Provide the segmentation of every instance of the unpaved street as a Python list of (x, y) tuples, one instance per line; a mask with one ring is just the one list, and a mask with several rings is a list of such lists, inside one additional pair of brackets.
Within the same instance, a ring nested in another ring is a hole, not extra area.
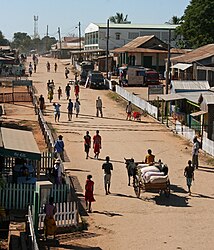
[[(64, 136), (67, 158), (65, 167), (72, 177), (76, 175), (83, 189), (87, 174), (92, 174), (95, 185), (95, 196), (96, 202), (92, 204), (93, 212), (87, 219), (90, 225), (87, 237), (75, 239), (65, 239), (62, 246), (55, 249), (121, 249), (188, 249), (213, 249), (214, 240), (212, 234), (214, 215), (213, 167), (207, 165), (202, 154), (200, 156), (200, 165), (208, 168), (200, 168), (195, 175), (195, 182), (192, 188), (193, 193), (191, 197), (185, 192), (186, 186), (183, 170), (191, 156), (191, 145), (154, 120), (148, 117), (143, 117), (141, 122), (126, 121), (124, 109), (121, 105), (107, 96), (108, 92), (81, 88), (80, 93), (81, 110), (78, 118), (73, 117), (73, 121), (67, 122), (67, 102), (64, 89), (67, 82), (64, 76), (64, 67), (61, 62), (54, 59), (39, 58), (38, 73), (32, 75), (32, 79), (39, 94), (43, 93), (47, 101), (47, 94), (46, 83), (48, 79), (54, 80), (56, 85), (55, 92), (60, 84), (63, 90), (63, 97), (60, 103), (64, 112), (59, 123), (54, 122), (52, 104), (46, 103), (47, 109), (46, 120), (52, 123), (57, 133)], [(132, 157), (137, 161), (143, 160), (149, 147), (156, 156), (156, 160), (160, 159), (168, 165), (171, 184), (172, 193), (169, 199), (154, 193), (144, 193), (140, 200), (136, 198), (133, 188), (127, 185), (127, 175), (124, 163), (124, 157)], [(90, 153), (91, 158), (86, 161), (83, 146), (83, 137), (88, 129), (92, 137), (98, 128), (102, 137), (102, 148), (99, 161), (94, 159), (92, 149)], [(105, 196), (103, 184), (103, 173), (101, 168), (104, 158), (109, 155), (114, 167), (112, 178), (111, 195)], [(104, 107), (104, 118), (95, 118), (95, 100), (99, 95), (103, 101)], [(51, 72), (47, 74), (45, 64), (48, 59), (51, 63)], [(58, 72), (54, 74), (53, 67), (55, 60), (58, 64)], [(72, 88), (72, 100), (74, 100), (74, 93)], [(57, 102), (57, 93), (53, 98)], [(69, 248), (65, 245), (74, 246)]]

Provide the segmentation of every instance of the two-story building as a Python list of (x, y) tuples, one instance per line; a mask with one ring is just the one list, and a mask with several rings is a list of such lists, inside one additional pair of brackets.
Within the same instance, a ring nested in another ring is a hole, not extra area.
[[(176, 44), (175, 34), (175, 30), (178, 25), (164, 24), (158, 24), (154, 25), (150, 24), (135, 24), (125, 23), (121, 24), (109, 23), (109, 50), (113, 50), (113, 49), (121, 47), (136, 38), (140, 36), (149, 36), (154, 35), (158, 38), (164, 42), (168, 43), (169, 37), (169, 31), (171, 31), (171, 45), (173, 48)], [(106, 49), (107, 24), (90, 23), (85, 30), (85, 50), (100, 49)]]

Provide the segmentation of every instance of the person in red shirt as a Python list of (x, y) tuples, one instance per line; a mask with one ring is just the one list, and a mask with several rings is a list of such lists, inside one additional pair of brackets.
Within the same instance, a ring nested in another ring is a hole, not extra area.
[(89, 131), (87, 131), (85, 136), (84, 137), (84, 145), (86, 154), (86, 158), (87, 160), (89, 156), (89, 152), (91, 145), (91, 136), (89, 135)]
[(75, 94), (76, 98), (79, 98), (79, 94), (80, 88), (79, 90), (79, 85), (80, 84), (76, 83), (74, 89)]
[(91, 180), (92, 176), (93, 175), (88, 175), (87, 178), (85, 186), (85, 194), (86, 208), (90, 214), (92, 211), (91, 206), (91, 202), (94, 202), (95, 201), (93, 193), (94, 189), (94, 182)]
[(93, 157), (98, 159), (101, 147), (101, 136), (99, 134), (99, 130), (97, 130), (96, 133), (96, 135), (94, 135), (93, 140), (93, 145), (95, 156)]

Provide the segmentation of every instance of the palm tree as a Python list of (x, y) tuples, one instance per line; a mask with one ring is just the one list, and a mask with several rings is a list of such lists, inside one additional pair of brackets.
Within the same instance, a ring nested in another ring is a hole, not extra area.
[(129, 23), (131, 22), (127, 21), (128, 15), (125, 16), (125, 19), (123, 13), (119, 13), (117, 12), (115, 16), (113, 16), (109, 17), (110, 22), (115, 23), (121, 23), (119, 24), (124, 23)]
[(174, 25), (179, 24), (181, 23), (181, 18), (180, 18), (177, 16), (172, 16), (172, 17), (168, 23), (172, 24), (176, 24)]

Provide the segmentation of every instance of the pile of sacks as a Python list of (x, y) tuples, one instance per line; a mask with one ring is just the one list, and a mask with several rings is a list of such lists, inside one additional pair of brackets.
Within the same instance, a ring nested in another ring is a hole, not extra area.
[(142, 179), (144, 182), (145, 183), (165, 183), (168, 179), (168, 169), (167, 165), (163, 164), (161, 164), (150, 166), (147, 164), (139, 164), (138, 167), (140, 167), (140, 171), (141, 173)]

